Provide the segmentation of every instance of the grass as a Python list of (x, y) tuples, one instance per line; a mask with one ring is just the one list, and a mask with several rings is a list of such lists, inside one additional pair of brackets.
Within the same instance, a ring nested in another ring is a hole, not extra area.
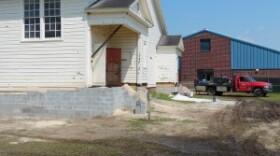
[(152, 95), (153, 98), (156, 98), (162, 100), (172, 101), (171, 97), (169, 95), (160, 93), (153, 92)]
[(192, 124), (197, 122), (197, 121), (189, 119), (186, 119), (182, 121), (182, 123), (187, 124)]
[[(267, 97), (263, 97), (259, 98), (254, 97), (253, 94), (241, 93), (236, 93), (226, 92), (228, 93), (224, 93), (224, 95), (216, 98), (223, 100), (235, 100), (239, 99), (240, 100), (251, 101), (255, 101), (255, 100), (259, 101), (266, 100), (264, 101), (275, 102), (280, 102), (280, 92), (276, 92), (270, 93), (267, 94)], [(155, 93), (152, 93), (152, 97), (162, 100), (173, 101), (169, 95), (165, 94), (157, 93), (153, 92)], [(194, 98), (207, 99), (213, 99), (213, 97), (208, 95), (207, 94), (202, 92), (198, 95), (194, 95)], [(189, 102), (175, 101), (177, 102), (189, 104), (193, 103), (194, 102)]]
[(172, 97), (169, 97), (171, 96), (166, 94), (153, 92), (151, 95), (153, 96), (151, 97), (161, 100), (163, 100), (177, 102), (183, 104), (192, 104), (196, 102), (186, 101), (180, 101), (172, 100)]
[(150, 121), (146, 119), (137, 119), (131, 120), (129, 126), (134, 130), (144, 130), (144, 128), (148, 125), (159, 125), (163, 123), (164, 122), (173, 121), (173, 119), (165, 118), (158, 118), (156, 119), (150, 120)]
[(0, 142), (0, 156), (34, 156), (40, 155), (45, 156), (51, 156), (55, 155), (60, 156), (90, 156), (94, 155), (96, 156), (119, 155), (136, 155), (134, 154), (141, 155), (183, 155), (179, 151), (157, 144), (149, 143), (131, 139), (127, 139), (121, 138), (123, 139), (111, 139), (101, 140), (89, 143), (69, 142), (30, 142), (13, 145), (6, 143)]
[[(219, 99), (224, 100), (238, 100), (236, 99), (242, 100), (249, 101), (247, 102), (254, 101), (261, 101), (263, 100), (271, 102), (280, 102), (280, 92), (276, 92), (270, 93), (267, 94), (267, 97), (263, 97), (259, 98), (254, 97), (253, 94), (241, 93), (233, 93), (227, 92), (229, 93), (224, 93), (224, 95), (217, 98)], [(211, 99), (214, 97), (210, 96), (205, 94), (207, 93), (203, 93), (199, 95), (195, 95), (194, 97), (198, 98)]]

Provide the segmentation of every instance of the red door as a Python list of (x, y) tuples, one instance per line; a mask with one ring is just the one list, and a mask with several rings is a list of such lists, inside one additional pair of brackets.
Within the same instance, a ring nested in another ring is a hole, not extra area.
[(113, 48), (107, 48), (106, 57), (106, 80), (107, 86), (121, 86), (121, 49)]

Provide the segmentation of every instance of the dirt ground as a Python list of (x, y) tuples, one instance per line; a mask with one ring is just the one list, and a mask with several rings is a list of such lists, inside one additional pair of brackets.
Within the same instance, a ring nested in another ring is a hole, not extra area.
[(247, 102), (237, 101), (236, 105), (216, 104), (186, 104), (170, 101), (157, 100), (152, 102), (154, 107), (151, 117), (151, 121), (146, 121), (147, 115), (135, 115), (130, 112), (120, 110), (116, 111), (114, 117), (100, 117), (92, 119), (76, 120), (62, 120), (26, 118), (4, 117), (0, 117), (0, 142), (5, 142), (11, 145), (24, 144), (30, 142), (58, 142), (62, 141), (71, 142), (81, 142), (86, 143), (102, 139), (115, 138), (123, 138), (132, 139), (144, 142), (154, 143), (180, 151), (181, 155), (252, 155), (269, 156), (280, 155), (280, 104), (263, 101), (261, 102)]

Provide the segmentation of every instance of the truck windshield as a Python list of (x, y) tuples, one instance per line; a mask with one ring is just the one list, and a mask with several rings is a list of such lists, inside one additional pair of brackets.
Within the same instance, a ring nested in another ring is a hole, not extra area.
[(256, 80), (252, 77), (247, 77), (247, 81), (250, 82), (256, 82)]

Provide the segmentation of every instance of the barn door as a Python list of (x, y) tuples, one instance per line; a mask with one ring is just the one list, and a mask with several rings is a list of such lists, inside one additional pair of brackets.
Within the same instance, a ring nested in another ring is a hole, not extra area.
[(107, 86), (120, 86), (121, 84), (121, 49), (113, 48), (107, 48), (106, 57), (106, 82)]

